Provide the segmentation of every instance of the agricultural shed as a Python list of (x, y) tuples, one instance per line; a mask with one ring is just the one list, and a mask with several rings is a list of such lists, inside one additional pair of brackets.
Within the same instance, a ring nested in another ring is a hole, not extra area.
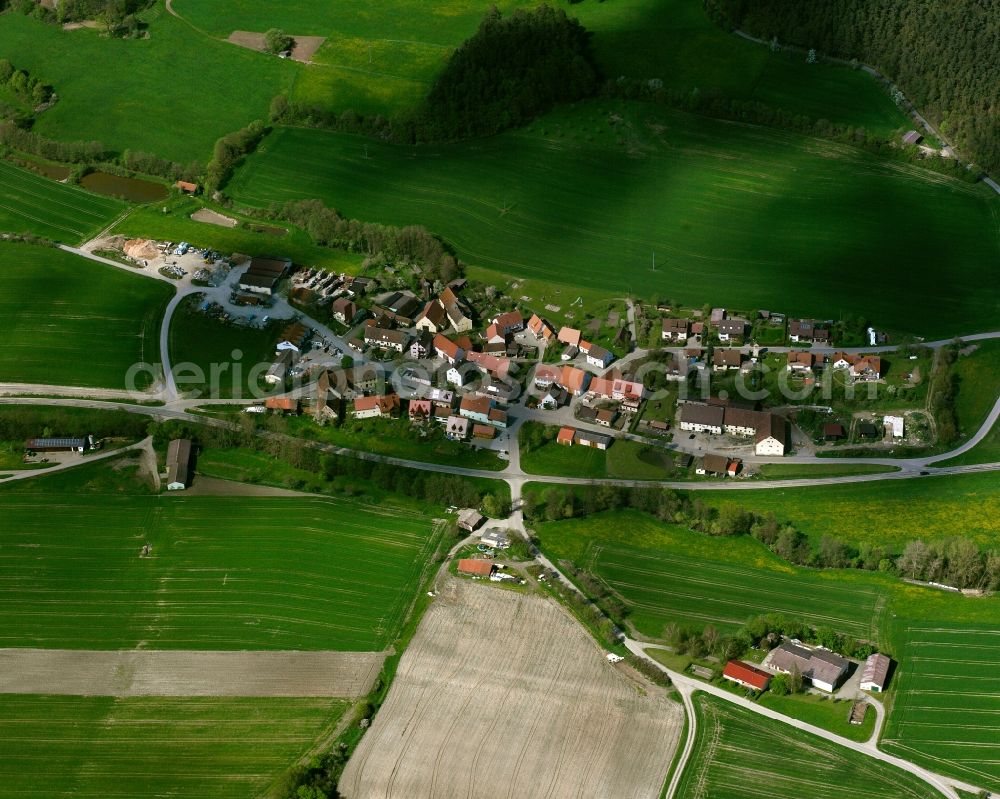
[(458, 514), (458, 528), (471, 532), (481, 525), (486, 518), (474, 509), (464, 509)]
[(880, 653), (874, 653), (867, 658), (863, 668), (860, 681), (861, 690), (876, 692), (883, 692), (892, 661), (889, 657)]
[(65, 452), (69, 451), (82, 452), (86, 449), (86, 440), (83, 438), (31, 438), (26, 441), (25, 449), (37, 452)]
[(723, 677), (742, 686), (759, 691), (766, 690), (769, 684), (771, 675), (767, 672), (744, 662), (736, 660), (729, 660), (723, 672)]
[(559, 445), (572, 446), (574, 442), (575, 432), (574, 428), (570, 427), (561, 427), (558, 433), (556, 441)]
[(484, 545), (500, 549), (505, 549), (510, 547), (510, 540), (507, 534), (500, 530), (496, 529), (489, 529), (482, 534), (481, 541)]
[(172, 491), (186, 489), (190, 483), (191, 469), (192, 445), (191, 439), (174, 439), (168, 444), (167, 459), (167, 489)]
[(487, 577), (492, 574), (494, 567), (493, 561), (480, 559), (468, 558), (458, 560), (458, 572), (473, 576), (478, 576)]
[(836, 423), (825, 423), (823, 429), (823, 437), (827, 440), (839, 440), (846, 437), (846, 431), (842, 424)]
[(846, 673), (849, 666), (849, 661), (833, 652), (820, 647), (810, 648), (795, 643), (785, 642), (772, 651), (765, 664), (781, 672), (790, 673), (795, 669), (816, 688), (832, 693)]

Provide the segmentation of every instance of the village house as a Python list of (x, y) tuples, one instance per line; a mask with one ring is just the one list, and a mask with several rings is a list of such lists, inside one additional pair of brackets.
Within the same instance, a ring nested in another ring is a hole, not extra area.
[(587, 363), (600, 368), (606, 368), (614, 359), (614, 355), (607, 349), (586, 341), (581, 341), (580, 346), (580, 350), (586, 354)]
[(449, 368), (446, 373), (446, 382), (450, 385), (461, 388), (470, 383), (475, 377), (475, 372), (474, 368), (463, 365), (456, 365)]
[(453, 366), (464, 359), (465, 354), (463, 350), (456, 342), (452, 341), (440, 333), (435, 335), (432, 344), (433, 349), (438, 357), (443, 359)]
[(484, 397), (473, 395), (466, 395), (461, 398), (459, 408), (459, 412), (461, 416), (478, 422), (489, 423), (490, 411), (492, 407), (492, 402), (488, 397)]
[(610, 399), (614, 399), (614, 387), (616, 380), (612, 379), (597, 377), (593, 377), (588, 384), (587, 393), (588, 397), (595, 398)]
[(787, 353), (787, 369), (796, 372), (808, 372), (822, 365), (824, 361), (823, 355), (813, 353), (808, 351), (798, 351), (792, 350)]
[(167, 473), (166, 486), (168, 491), (183, 490), (187, 488), (191, 481), (193, 447), (191, 439), (172, 439), (168, 445), (166, 461)]
[(529, 320), (528, 325), (528, 329), (536, 338), (544, 343), (550, 342), (555, 335), (555, 331), (549, 323), (534, 313)]
[(821, 647), (811, 648), (795, 643), (785, 642), (780, 645), (769, 654), (764, 664), (779, 672), (790, 673), (795, 669), (815, 688), (830, 693), (834, 691), (846, 674), (849, 667), (849, 661), (839, 655)]
[(406, 333), (402, 331), (392, 330), (372, 326), (365, 328), (364, 335), (364, 340), (366, 344), (384, 350), (391, 350), (402, 353), (408, 341), (408, 337)]
[(590, 373), (569, 365), (564, 365), (559, 368), (555, 383), (574, 396), (578, 396), (584, 392), (589, 384), (591, 377)]
[(445, 433), (447, 438), (454, 441), (463, 441), (468, 437), (470, 425), (469, 419), (461, 416), (452, 415), (447, 418)]
[(802, 342), (809, 342), (821, 344), (829, 344), (829, 330), (822, 323), (809, 319), (790, 319), (788, 327), (788, 334), (790, 341), (797, 343)]
[(688, 319), (678, 318), (665, 318), (662, 320), (661, 339), (665, 341), (677, 341), (686, 342), (689, 336), (690, 323)]
[(717, 331), (720, 341), (727, 342), (744, 336), (747, 325), (747, 320), (740, 318), (735, 317), (719, 321)]
[(696, 468), (696, 474), (700, 475), (715, 476), (734, 476), (738, 473), (740, 462), (738, 459), (731, 459), (723, 455), (711, 454), (706, 454)]
[(743, 363), (744, 355), (739, 349), (735, 349), (715, 348), (713, 352), (713, 370), (718, 371), (725, 371), (731, 369), (739, 369)]
[(423, 423), (429, 420), (433, 417), (433, 405), (429, 399), (411, 399), (408, 403), (408, 417), (411, 423)]
[(352, 301), (345, 297), (340, 297), (333, 301), (331, 305), (331, 314), (334, 319), (346, 325), (351, 326), (358, 317), (361, 312), (358, 306)]
[(496, 378), (506, 378), (510, 372), (513, 363), (509, 358), (497, 356), (485, 353), (469, 352), (466, 356), (467, 361), (473, 364), (482, 372)]
[(505, 338), (515, 333), (524, 329), (524, 321), (523, 317), (519, 311), (515, 310), (494, 316), (491, 321), (491, 327), (495, 329), (500, 336)]
[(768, 412), (762, 412), (759, 424), (754, 434), (755, 455), (759, 456), (784, 457), (788, 444), (787, 426), (784, 418)]
[(558, 331), (557, 339), (569, 347), (576, 347), (578, 350), (582, 336), (581, 331), (565, 326)]
[(431, 349), (431, 340), (428, 333), (421, 332), (410, 342), (409, 351), (410, 358), (416, 360), (422, 360), (429, 356)]
[(508, 425), (508, 414), (506, 410), (498, 407), (492, 407), (488, 413), (488, 423), (500, 429), (505, 429)]
[(432, 300), (427, 302), (416, 318), (415, 323), (415, 328), (422, 331), (433, 334), (439, 333), (448, 328), (449, 321), (444, 307), (439, 300)]
[(440, 302), (444, 306), (447, 318), (455, 331), (459, 333), (471, 331), (473, 326), (472, 320), (467, 314), (463, 308), (460, 299), (453, 289), (450, 286), (445, 288), (440, 297)]
[(627, 402), (630, 400), (642, 400), (646, 391), (642, 383), (621, 378), (615, 378), (612, 384), (612, 399), (622, 402)]
[(565, 389), (553, 384), (539, 402), (539, 407), (544, 410), (553, 410), (563, 406), (568, 402), (569, 396)]
[(750, 664), (736, 660), (729, 660), (726, 665), (723, 672), (724, 678), (743, 687), (762, 692), (768, 688), (771, 677), (769, 673)]
[(882, 366), (881, 358), (877, 356), (868, 355), (855, 358), (850, 365), (850, 376), (854, 379), (860, 381), (876, 381), (881, 378)]
[(388, 418), (398, 416), (400, 409), (400, 397), (394, 393), (385, 395), (376, 395), (368, 397), (359, 397), (354, 400), (352, 414), (355, 419), (380, 418)]
[(598, 409), (595, 420), (597, 424), (606, 427), (610, 427), (618, 417), (618, 412), (614, 409)]

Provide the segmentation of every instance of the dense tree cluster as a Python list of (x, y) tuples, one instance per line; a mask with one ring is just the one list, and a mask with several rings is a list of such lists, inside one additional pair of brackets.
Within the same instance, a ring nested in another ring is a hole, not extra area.
[(414, 141), (449, 140), (489, 135), (523, 124), (560, 103), (574, 101), (594, 94), (598, 84), (598, 72), (590, 52), (589, 34), (577, 21), (566, 16), (564, 11), (543, 5), (532, 11), (518, 10), (505, 18), (494, 6), (486, 15), (476, 33), (456, 50), (434, 83), (426, 99), (409, 123), (405, 135)]
[(301, 200), (273, 207), (266, 212), (268, 217), (282, 219), (304, 228), (318, 245), (364, 253), (374, 260), (390, 262), (403, 261), (421, 265), (425, 277), (448, 282), (461, 274), (461, 265), (439, 239), (420, 226), (397, 227), (343, 218), (335, 209), (326, 208), (320, 200)]
[[(734, 503), (727, 503), (718, 508), (708, 505), (699, 498), (656, 487), (626, 488), (607, 485), (593, 485), (584, 488), (551, 486), (542, 490), (525, 490), (523, 497), (523, 508), (526, 518), (534, 522), (580, 517), (607, 510), (631, 509), (646, 513), (664, 522), (687, 525), (693, 530), (716, 536), (751, 535), (780, 557), (797, 565), (819, 568), (856, 568), (945, 583), (958, 588), (1000, 590), (1000, 551), (983, 552), (974, 542), (958, 537), (928, 547), (936, 556), (915, 567), (912, 559), (894, 558), (895, 553), (885, 545), (865, 543), (856, 546), (826, 534), (815, 544), (791, 523), (779, 521), (773, 513), (762, 515)], [(903, 556), (915, 542), (906, 545)]]
[(943, 445), (951, 444), (957, 439), (959, 432), (955, 409), (955, 401), (958, 388), (957, 376), (951, 367), (959, 355), (956, 347), (947, 347), (940, 350), (932, 376), (930, 388), (929, 408), (934, 417), (939, 443)]
[(91, 163), (112, 157), (100, 141), (79, 142), (59, 141), (48, 139), (38, 134), (23, 128), (13, 122), (0, 122), (0, 145), (24, 152), (41, 156), (46, 159), (68, 163)]
[(1000, 169), (1000, 0), (956, 0), (948, 3), (912, 2), (905, 0), (817, 0), (805, 4), (796, 0), (705, 0), (709, 13), (721, 22), (765, 38), (816, 49), (825, 54), (870, 64), (896, 83), (917, 107), (941, 123), (942, 131), (987, 170)]
[(17, 406), (0, 413), (0, 440), (7, 441), (24, 440), (33, 437), (77, 437), (92, 435), (97, 439), (109, 437), (141, 438), (146, 435), (148, 421), (145, 417), (122, 410), (92, 410), (69, 408)]
[(207, 167), (205, 174), (206, 191), (212, 192), (222, 188), (245, 156), (254, 150), (270, 129), (263, 120), (255, 120), (243, 128), (220, 138), (214, 146), (212, 158)]
[(16, 69), (7, 59), (0, 59), (0, 87), (5, 88), (26, 104), (33, 107), (49, 102), (53, 95), (53, 88), (25, 70)]

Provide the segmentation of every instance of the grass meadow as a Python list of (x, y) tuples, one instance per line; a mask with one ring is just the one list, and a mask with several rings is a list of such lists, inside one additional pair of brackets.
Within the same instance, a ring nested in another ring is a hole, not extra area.
[(700, 490), (696, 496), (712, 506), (731, 501), (758, 513), (774, 512), (781, 521), (790, 521), (816, 542), (825, 534), (855, 543), (881, 543), (899, 551), (911, 539), (938, 540), (958, 535), (970, 538), (985, 548), (996, 547), (1000, 541), (1000, 483), (992, 473), (976, 474), (945, 475), (928, 478), (781, 489), (775, 488), (741, 491), (735, 496), (729, 491)]
[[(448, 241), (465, 261), (512, 276), (611, 292), (667, 296), (682, 303), (777, 308), (792, 315), (863, 315), (890, 329), (945, 335), (996, 327), (998, 309), (981, 287), (996, 272), (998, 200), (983, 189), (909, 165), (887, 162), (849, 146), (622, 101), (592, 101), (554, 112), (524, 130), (474, 142), (413, 148), (318, 130), (280, 129), (268, 137), (229, 186), (240, 201), (259, 206), (290, 199), (319, 198), (348, 216), (400, 225), (422, 224)], [(858, 292), (876, 274), (899, 292)], [(947, 282), (939, 281), (935, 265), (945, 260), (954, 265)]]
[[(681, 91), (722, 92), (732, 97), (768, 103), (799, 114), (867, 128), (881, 134), (889, 134), (908, 122), (876, 82), (863, 72), (826, 64), (806, 65), (801, 54), (772, 53), (766, 48), (726, 33), (709, 20), (698, 0), (622, 0), (614, 3), (581, 3), (563, 8), (592, 32), (595, 58), (608, 78), (660, 79), (665, 87)], [(279, 4), (262, 4), (246, 0), (177, 0), (173, 7), (194, 25), (221, 39), (235, 30), (263, 31), (276, 26), (294, 34), (328, 36), (310, 66), (300, 71), (291, 94), (297, 100), (343, 110), (392, 116), (417, 104), (453, 50), (475, 31), (489, 4), (476, 0), (376, 0), (369, 2), (295, 0)], [(495, 4), (504, 12), (537, 6), (536, 0), (500, 0)]]
[(89, 387), (124, 388), (126, 371), (135, 362), (159, 363), (158, 339), (160, 319), (173, 291), (162, 282), (128, 274), (125, 270), (107, 266), (52, 248), (12, 243), (0, 243), (0, 339), (5, 343), (0, 352), (0, 382), (21, 382)]
[(25, 69), (56, 88), (59, 102), (40, 116), (33, 129), (41, 135), (62, 140), (99, 140), (112, 149), (151, 152), (180, 162), (207, 161), (217, 138), (267, 114), (271, 98), (291, 87), (300, 66), (206, 37), (168, 13), (160, 2), (141, 16), (149, 22), (148, 39), (107, 39), (99, 30), (81, 29), (69, 31), (14, 12), (4, 13), (0, 30), (0, 52), (19, 69)]
[(994, 791), (1000, 790), (1000, 767), (996, 755), (1000, 732), (1000, 677), (995, 669), (1000, 656), (1000, 628), (995, 617), (993, 625), (929, 623), (921, 619), (901, 622), (900, 636), (905, 643), (899, 655), (900, 664), (896, 676), (896, 694), (882, 742), (883, 749), (942, 773), (949, 774)]
[(598, 514), (582, 519), (537, 525), (537, 533), (543, 549), (556, 560), (567, 559), (604, 581), (629, 606), (629, 621), (646, 636), (659, 637), (668, 621), (699, 628), (710, 624), (725, 632), (733, 632), (752, 616), (770, 612), (784, 613), (858, 637), (879, 639), (887, 579), (864, 573), (821, 571), (796, 568), (775, 557), (755, 540), (714, 538), (676, 526), (663, 524), (637, 511)]
[[(6, 545), (0, 553), (0, 646), (113, 649), (140, 645), (157, 649), (379, 650), (395, 636), (426, 560), (437, 540), (430, 519), (418, 514), (319, 497), (218, 497), (131, 495), (102, 491), (82, 492), (41, 480), (26, 491), (0, 492), (0, 517), (5, 518)], [(140, 551), (147, 542), (152, 548), (151, 557), (140, 558)]]
[(168, 796), (177, 799), (240, 799), (263, 795), (273, 784), (279, 784), (290, 765), (310, 750), (317, 740), (330, 735), (347, 704), (327, 699), (136, 698), (0, 695), (0, 799), (17, 799), (28, 796), (116, 799), (139, 796)]
[(696, 742), (676, 795), (681, 799), (769, 799), (776, 794), (792, 794), (813, 797), (837, 797), (841, 799), (930, 799), (941, 794), (920, 779), (895, 767), (761, 716), (717, 698), (697, 693), (694, 699), (698, 721)]
[(27, 233), (74, 245), (99, 231), (125, 208), (122, 202), (90, 193), (76, 186), (66, 185), (0, 160), (0, 232)]

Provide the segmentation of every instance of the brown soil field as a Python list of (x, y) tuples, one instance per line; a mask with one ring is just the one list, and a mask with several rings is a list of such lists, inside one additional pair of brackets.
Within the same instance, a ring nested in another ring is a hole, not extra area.
[[(303, 63), (309, 63), (312, 57), (325, 40), (325, 37), (315, 36), (292, 36), (294, 42), (290, 54), (291, 59)], [(245, 31), (234, 31), (226, 40), (237, 45), (262, 52), (266, 51), (265, 46), (264, 34)]]
[(257, 652), (165, 651), (143, 650), (102, 651), (17, 648), (0, 650), (0, 693), (21, 693), (93, 696), (335, 697), (355, 698), (366, 694), (378, 674), (386, 652)]
[(224, 215), (209, 209), (201, 208), (189, 216), (192, 220), (229, 228), (234, 228), (238, 225), (237, 220)]
[(545, 598), (455, 579), (449, 581), (428, 611), (402, 660), (386, 701), (349, 762), (338, 787), (348, 799), (495, 799), (531, 796), (536, 799), (658, 799), (684, 724), (681, 706), (667, 698), (663, 689), (639, 685), (607, 661), (601, 649), (559, 605)]

